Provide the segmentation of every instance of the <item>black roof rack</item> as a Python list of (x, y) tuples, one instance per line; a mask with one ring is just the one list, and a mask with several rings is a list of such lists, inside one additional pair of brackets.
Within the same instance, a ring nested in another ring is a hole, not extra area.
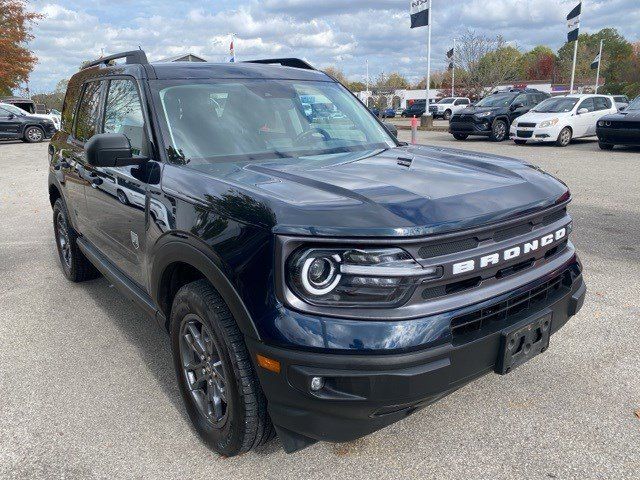
[(290, 67), (311, 70), (317, 70), (311, 65), (306, 61), (296, 58), (278, 58), (274, 59), (266, 59), (252, 60), (244, 62), (245, 63), (271, 64), (278, 64), (286, 67)]
[(125, 58), (127, 64), (136, 64), (145, 65), (149, 63), (146, 55), (143, 50), (133, 50), (103, 57), (94, 61), (88, 61), (82, 65), (82, 70), (87, 68), (104, 64), (104, 65), (108, 65), (111, 61), (119, 59)]

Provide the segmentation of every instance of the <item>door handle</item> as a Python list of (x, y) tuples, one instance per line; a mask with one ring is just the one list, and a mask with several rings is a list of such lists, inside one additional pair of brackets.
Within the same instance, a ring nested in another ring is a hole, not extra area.
[(99, 186), (103, 184), (103, 179), (101, 178), (96, 178), (92, 180), (91, 185), (93, 188), (97, 188)]

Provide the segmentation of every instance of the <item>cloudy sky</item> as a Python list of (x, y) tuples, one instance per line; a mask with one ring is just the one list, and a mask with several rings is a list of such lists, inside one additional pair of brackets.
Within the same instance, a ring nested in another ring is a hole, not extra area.
[[(414, 81), (426, 73), (426, 29), (409, 30), (409, 0), (202, 0), (198, 2), (174, 0), (31, 0), (31, 8), (46, 15), (33, 32), (36, 37), (31, 46), (40, 60), (29, 81), (32, 93), (50, 90), (60, 79), (70, 77), (84, 60), (98, 57), (103, 48), (105, 54), (142, 47), (152, 60), (187, 52), (199, 54), (212, 61), (227, 61), (231, 32), (236, 34), (236, 53), (238, 60), (279, 56), (299, 56), (318, 66), (336, 65), (353, 79), (364, 79), (366, 58), (370, 65), (370, 74), (373, 78), (381, 72), (399, 71)], [(579, 0), (433, 0), (433, 62), (436, 69), (444, 67), (444, 55), (457, 32), (467, 28), (486, 33), (503, 35), (506, 40), (523, 49), (546, 43), (557, 50), (565, 39), (565, 16)], [(604, 27), (616, 27), (631, 41), (640, 40), (640, 2), (636, 0), (587, 0), (583, 9), (583, 28), (587, 31), (596, 31)]]

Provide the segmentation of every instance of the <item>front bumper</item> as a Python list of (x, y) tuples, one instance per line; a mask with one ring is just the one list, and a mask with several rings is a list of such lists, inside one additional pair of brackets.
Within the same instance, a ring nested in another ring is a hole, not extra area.
[(606, 144), (617, 145), (640, 146), (640, 129), (627, 129), (605, 128), (597, 127), (597, 135), (600, 142)]
[[(260, 354), (279, 361), (282, 366), (279, 375), (257, 367), (257, 371), (268, 402), (270, 415), (280, 435), (285, 451), (294, 451), (316, 441), (342, 442), (354, 440), (391, 424), (438, 400), (475, 379), (493, 370), (496, 366), (503, 331), (515, 324), (525, 323), (546, 314), (552, 314), (551, 334), (557, 332), (582, 306), (587, 291), (577, 262), (562, 273), (563, 287), (534, 308), (492, 322), (480, 330), (450, 337), (449, 341), (432, 347), (401, 354), (339, 354), (327, 352), (294, 350), (267, 345), (251, 339), (246, 339), (253, 358)], [(313, 392), (310, 387), (312, 377), (323, 377), (325, 384), (321, 390)], [(527, 287), (529, 291), (539, 291), (546, 278)], [(513, 298), (522, 297), (524, 289), (512, 293)], [(482, 312), (496, 306), (483, 307)]]
[(521, 127), (513, 125), (510, 128), (510, 139), (515, 140), (520, 140), (534, 143), (555, 142), (558, 138), (562, 127), (554, 126), (543, 128), (537, 127), (533, 128), (527, 127)]
[(450, 120), (449, 133), (454, 134), (479, 135), (480, 136), (490, 136), (492, 132), (492, 124), (494, 119), (491, 116), (481, 120), (477, 119), (465, 121), (460, 121), (455, 116)]

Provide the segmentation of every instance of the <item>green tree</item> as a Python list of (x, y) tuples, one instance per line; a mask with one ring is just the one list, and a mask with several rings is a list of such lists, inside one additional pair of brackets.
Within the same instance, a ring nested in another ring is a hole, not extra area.
[(353, 93), (358, 92), (365, 91), (366, 89), (366, 84), (362, 82), (358, 81), (355, 81), (348, 83), (348, 87)]
[(387, 77), (383, 85), (390, 90), (407, 89), (410, 87), (410, 83), (408, 81), (404, 76), (397, 72), (393, 72)]
[(502, 46), (484, 55), (479, 61), (476, 73), (478, 82), (481, 85), (492, 88), (504, 83), (519, 79), (520, 67), (522, 54), (518, 49), (512, 46)]
[[(604, 40), (604, 45), (601, 72), (602, 77), (608, 86), (617, 85), (622, 87), (634, 74), (634, 47), (614, 28), (605, 28), (594, 34), (580, 34), (578, 42), (578, 54), (576, 66), (576, 80), (582, 82), (595, 82), (595, 74), (590, 68), (590, 64), (598, 53), (601, 40)], [(558, 63), (562, 79), (566, 82), (570, 81), (573, 58), (574, 45), (573, 42), (564, 44), (558, 51)]]

